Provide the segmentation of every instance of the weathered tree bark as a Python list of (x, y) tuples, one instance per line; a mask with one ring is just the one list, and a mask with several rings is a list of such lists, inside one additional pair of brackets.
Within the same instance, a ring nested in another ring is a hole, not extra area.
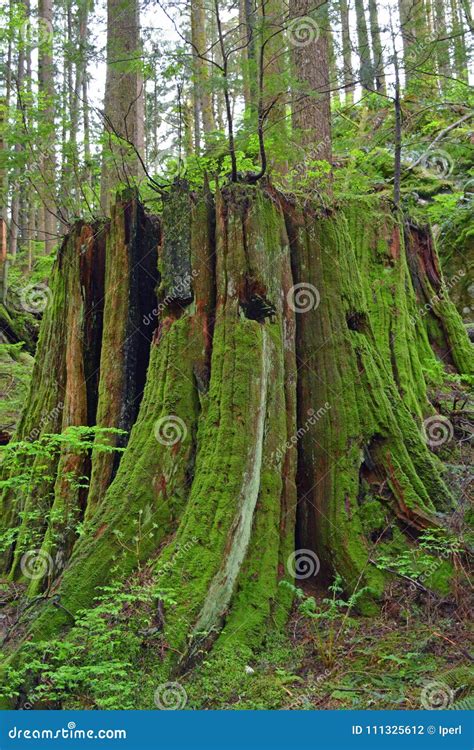
[[(104, 281), (97, 280), (97, 302), (106, 297), (96, 316), (81, 313), (81, 304), (91, 311), (91, 282), (83, 275), (98, 265), (79, 251), (89, 237), (93, 247), (97, 233), (83, 225), (64, 243), (55, 272), (54, 302), (44, 321), (30, 399), (17, 435), (24, 438), (39, 422), (43, 407), (64, 400), (64, 415), (48, 428), (59, 431), (72, 421), (131, 427), (130, 438), (117, 470), (94, 471), (88, 496), (79, 500), (62, 482), (67, 452), (52, 469), (59, 529), (41, 529), (43, 549), (55, 559), (49, 580), (30, 586), (30, 594), (45, 589), (46, 597), (29, 608), (22, 624), (31, 639), (49, 638), (71, 627), (78, 609), (92, 606), (99, 587), (128, 576), (143, 565), (160, 590), (173, 592), (176, 605), (163, 608), (163, 655), (149, 668), (167, 676), (189, 669), (208, 649), (257, 649), (271, 622), (284, 622), (291, 602), (287, 590), (277, 584), (292, 575), (288, 560), (295, 548), (319, 556), (324, 576), (339, 571), (349, 591), (362, 583), (371, 588), (361, 605), (368, 613), (384, 590), (385, 576), (369, 563), (374, 545), (387, 528), (397, 529), (397, 545), (404, 543), (397, 521), (415, 531), (437, 525), (453, 504), (436, 459), (425, 443), (420, 422), (434, 412), (427, 399), (424, 372), (437, 362), (436, 354), (465, 372), (471, 367), (472, 353), (459, 317), (448, 299), (433, 299), (442, 282), (431, 237), (425, 228), (406, 226), (376, 197), (326, 211), (289, 204), (271, 188), (233, 185), (212, 198), (177, 187), (164, 201), (158, 259), (158, 305), (145, 316), (158, 322), (153, 339), (143, 340), (142, 355), (127, 356), (125, 331), (137, 323), (135, 306), (145, 299), (137, 284), (149, 277), (142, 258), (130, 272), (133, 253), (156, 244), (156, 227), (132, 200), (125, 213), (116, 208), (107, 234)], [(82, 536), (72, 540), (65, 532), (64, 518), (85, 519)], [(12, 577), (20, 578), (18, 561), (24, 548), (18, 544), (5, 563)], [(21, 506), (7, 497), (3, 516), (12, 525)], [(146, 377), (143, 399), (130, 397), (141, 389), (128, 385)], [(77, 301), (66, 315), (66, 301), (71, 295)], [(426, 315), (419, 313), (427, 298), (432, 307)], [(33, 507), (44, 494), (26, 499)], [(77, 296), (79, 288), (87, 289), (84, 302)], [(99, 405), (94, 401), (99, 381)], [(145, 707), (152, 697), (141, 696)], [(21, 659), (21, 649), (10, 658)]]

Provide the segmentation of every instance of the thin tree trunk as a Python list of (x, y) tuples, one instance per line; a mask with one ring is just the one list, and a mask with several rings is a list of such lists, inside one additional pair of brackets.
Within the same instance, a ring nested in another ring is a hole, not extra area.
[(365, 89), (374, 90), (374, 70), (369, 41), (364, 4), (364, 0), (355, 0), (356, 20), (356, 24), (358, 45), (359, 67), (359, 76), (361, 84)]
[(41, 225), (43, 233), (44, 249), (46, 254), (51, 253), (58, 240), (58, 230), (56, 214), (56, 159), (54, 149), (52, 145), (54, 129), (55, 109), (55, 95), (53, 53), (53, 0), (38, 0), (38, 12), (41, 42), (38, 53), (38, 90), (41, 101), (39, 116), (40, 123), (45, 135), (42, 147), (42, 156), (40, 164), (41, 173), (39, 189), (42, 204), (41, 208), (43, 215)]
[(435, 17), (436, 35), (439, 41), (436, 41), (436, 55), (438, 70), (440, 75), (439, 84), (441, 91), (446, 87), (446, 82), (445, 77), (451, 75), (451, 70), (449, 52), (449, 47), (444, 0), (435, 0), (434, 5)]
[(342, 47), (343, 69), (343, 79), (346, 105), (353, 103), (354, 88), (355, 90), (354, 77), (352, 63), (352, 45), (350, 33), (349, 18), (349, 9), (347, 0), (339, 0), (340, 19), (342, 30)]
[(206, 15), (205, 0), (191, 0), (191, 23), (194, 66), (195, 87), (196, 93), (200, 104), (199, 108), (202, 119), (202, 124), (204, 136), (215, 130), (215, 126), (211, 91), (209, 77), (209, 64), (207, 61), (210, 57), (210, 52), (207, 41), (206, 24)]
[(386, 90), (385, 82), (383, 50), (381, 38), (379, 19), (377, 5), (377, 0), (369, 0), (369, 8), (370, 30), (373, 54), (375, 79), (377, 91), (384, 94)]

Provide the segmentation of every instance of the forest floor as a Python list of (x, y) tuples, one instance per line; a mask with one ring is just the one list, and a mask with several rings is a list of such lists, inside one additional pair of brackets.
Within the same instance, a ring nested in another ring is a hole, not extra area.
[(379, 616), (369, 618), (353, 615), (342, 624), (342, 620), (336, 621), (320, 632), (327, 645), (333, 629), (337, 637), (332, 653), (322, 653), (310, 622), (295, 609), (289, 622), (287, 631), (270, 643), (257, 661), (249, 663), (248, 668), (233, 671), (228, 662), (219, 676), (214, 663), (201, 667), (189, 683), (184, 683), (188, 696), (187, 708), (204, 709), (280, 709), (303, 710), (326, 709), (416, 709), (442, 707), (448, 708), (469, 692), (473, 685), (472, 658), (468, 653), (470, 632), (467, 601), (460, 590), (458, 603), (412, 592), (409, 584), (393, 582)]

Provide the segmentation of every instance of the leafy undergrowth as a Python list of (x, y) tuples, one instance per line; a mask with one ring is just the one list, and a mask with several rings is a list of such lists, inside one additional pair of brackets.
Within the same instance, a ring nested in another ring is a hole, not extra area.
[[(288, 625), (288, 632), (273, 638), (259, 658), (247, 664), (241, 659), (214, 659), (204, 663), (185, 686), (189, 697), (188, 707), (214, 709), (292, 709), (296, 710), (356, 708), (363, 709), (415, 709), (449, 707), (468, 694), (474, 680), (469, 674), (470, 659), (467, 651), (468, 637), (468, 622), (464, 604), (459, 607), (453, 602), (412, 590), (409, 584), (397, 582), (391, 584), (379, 617), (369, 618), (354, 615), (349, 617), (333, 657), (332, 664), (328, 665), (321, 653), (309, 620), (296, 608)], [(321, 625), (321, 636), (329, 641), (331, 624)], [(337, 629), (342, 626), (342, 618), (334, 623)]]
[[(472, 661), (469, 651), (469, 603), (462, 568), (452, 595), (443, 598), (394, 575), (377, 617), (364, 617), (347, 609), (344, 597), (331, 612), (328, 595), (315, 581), (306, 582), (284, 632), (274, 632), (258, 655), (224, 646), (208, 656), (187, 675), (172, 678), (179, 686), (179, 707), (190, 709), (284, 709), (301, 710), (354, 708), (373, 709), (393, 708), (399, 709), (450, 708), (471, 695), (474, 679), (469, 671)], [(159, 678), (154, 667), (167, 650), (160, 628), (161, 608), (173, 605), (173, 599), (155, 591), (145, 570), (127, 587), (104, 590), (102, 600), (97, 607), (81, 614), (69, 639), (32, 645), (24, 668), (9, 672), (7, 693), (38, 708), (114, 709), (155, 708), (157, 689), (171, 678)], [(30, 683), (31, 690), (20, 694), (16, 687)], [(310, 617), (311, 610), (327, 614), (317, 620)]]
[(23, 344), (8, 344), (2, 343), (0, 348), (0, 439), (3, 444), (10, 439), (14, 431), (26, 399), (34, 361), (32, 356), (23, 350)]

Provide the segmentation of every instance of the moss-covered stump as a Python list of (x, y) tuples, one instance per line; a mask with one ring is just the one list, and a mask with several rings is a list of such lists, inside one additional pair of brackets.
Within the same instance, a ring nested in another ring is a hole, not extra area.
[[(316, 550), (329, 570), (336, 569), (350, 586), (366, 584), (380, 594), (384, 582), (382, 574), (370, 564), (373, 548), (391, 536), (395, 521), (411, 533), (438, 523), (437, 512), (450, 510), (453, 502), (441, 478), (439, 464), (428, 448), (421, 429), (421, 415), (429, 413), (419, 351), (425, 354), (425, 347), (419, 348), (409, 314), (415, 302), (399, 225), (387, 210), (366, 206), (363, 220), (360, 204), (323, 217), (293, 210), (288, 216), (296, 284), (309, 295), (308, 309), (297, 317), (297, 353), (305, 353), (299, 364), (298, 421), (300, 427), (310, 407), (319, 417), (308, 425), (299, 443), (297, 547)], [(369, 501), (372, 509), (368, 515), (364, 507)]]
[[(93, 405), (95, 422), (99, 427), (122, 430), (123, 434), (116, 433), (109, 438), (110, 445), (124, 447), (130, 431), (136, 419), (144, 388), (151, 342), (156, 323), (153, 311), (156, 307), (157, 263), (157, 246), (159, 238), (159, 223), (146, 215), (134, 192), (122, 196), (112, 209), (110, 225), (106, 234), (103, 318), (100, 359), (96, 372), (101, 374), (98, 380), (98, 401)], [(100, 450), (92, 453), (92, 470), (86, 517), (90, 518), (101, 501), (117, 469), (120, 457), (119, 452), (111, 453)]]
[[(289, 204), (271, 189), (236, 185), (224, 189), (213, 198), (176, 188), (163, 202), (157, 268), (157, 303), (138, 324), (144, 309), (138, 282), (148, 271), (134, 253), (153, 247), (157, 232), (133, 200), (108, 233), (97, 420), (103, 426), (133, 425), (120, 464), (94, 456), (91, 489), (79, 504), (73, 493), (59, 492), (63, 506), (71, 504), (85, 524), (59, 577), (50, 582), (45, 599), (29, 609), (22, 624), (31, 640), (49, 638), (72, 628), (79, 609), (91, 607), (100, 587), (145, 569), (157, 597), (160, 650), (149, 662), (149, 672), (162, 678), (190, 670), (207, 650), (258, 648), (270, 625), (284, 622), (291, 602), (288, 589), (278, 584), (293, 575), (295, 547), (321, 566), (323, 579), (339, 572), (348, 590), (365, 585), (369, 590), (361, 605), (368, 611), (384, 589), (385, 575), (373, 563), (376, 549), (404, 548), (425, 528), (441, 525), (454, 504), (422, 429), (423, 420), (434, 412), (427, 398), (427, 371), (442, 367), (429, 327), (413, 323), (421, 291), (429, 290), (420, 259), (421, 245), (404, 238), (402, 221), (386, 204), (357, 202), (323, 213)], [(469, 347), (452, 309), (443, 304), (435, 309), (451, 367), (468, 367)], [(54, 370), (62, 374), (62, 391), (74, 381), (80, 390), (85, 374), (76, 370), (84, 355), (69, 344)], [(128, 359), (126, 343), (130, 330), (137, 346)], [(37, 383), (52, 370), (38, 363)], [(92, 420), (83, 397), (80, 401), (83, 420)], [(50, 527), (43, 544), (58, 544)], [(62, 319), (64, 341), (72, 320)], [(139, 350), (136, 325), (147, 346)], [(65, 281), (57, 281), (56, 306)], [(42, 328), (45, 337), (53, 324), (52, 318)], [(142, 399), (138, 386), (147, 377)], [(149, 360), (147, 348), (154, 328)]]

